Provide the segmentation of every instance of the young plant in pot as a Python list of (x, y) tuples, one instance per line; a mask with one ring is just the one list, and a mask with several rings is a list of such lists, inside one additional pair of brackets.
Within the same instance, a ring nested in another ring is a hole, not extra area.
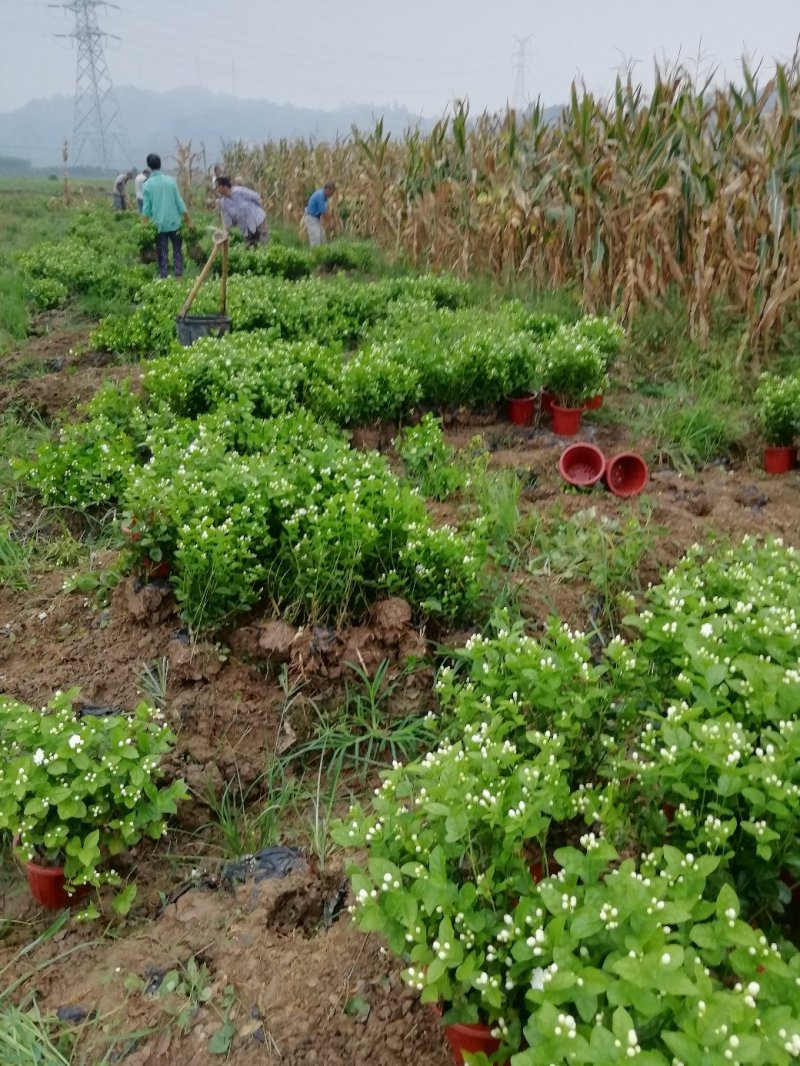
[(800, 427), (800, 375), (784, 377), (773, 374), (763, 374), (755, 395), (758, 420), (767, 443), (764, 452), (764, 469), (771, 474), (787, 473), (794, 468), (796, 461), (796, 451), (794, 441)]
[(527, 425), (532, 421), (535, 405), (536, 392), (539, 384), (541, 350), (535, 337), (525, 332), (517, 332), (509, 335), (505, 340), (502, 358), (504, 366), (504, 382), (509, 420), (515, 425)]
[(604, 360), (596, 345), (579, 337), (573, 327), (564, 327), (550, 339), (545, 350), (543, 366), (543, 376), (544, 388), (555, 397), (552, 404), (553, 430), (557, 435), (571, 436), (579, 431), (581, 414), (588, 401), (604, 390), (607, 378)]
[(445, 741), (424, 757), (387, 773), (368, 810), (353, 807), (347, 819), (334, 827), (332, 836), (341, 846), (368, 848), (366, 864), (351, 866), (355, 918), (365, 931), (381, 932), (393, 953), (405, 963), (401, 978), (420, 994), (422, 1002), (439, 1005), (456, 1062), (463, 1062), (462, 1051), (484, 1051), (494, 1062), (504, 1062), (520, 1046), (526, 990), (496, 969), (496, 945), (513, 935), (512, 909), (534, 884), (525, 847), (531, 839), (544, 839), (553, 820), (565, 818), (572, 805), (562, 738), (538, 733), (523, 758), (507, 735), (506, 725), (500, 717), (466, 728), (458, 741)]
[[(121, 885), (121, 878), (113, 868), (113, 858), (136, 844), (145, 836), (158, 840), (166, 831), (166, 819), (188, 793), (181, 779), (163, 787), (157, 783), (161, 758), (174, 747), (175, 737), (159, 720), (160, 715), (142, 702), (131, 715), (78, 715), (73, 706), (78, 690), (57, 694), (45, 709), (32, 708), (9, 698), (0, 698), (0, 832), (7, 830), (14, 838), (18, 855), (25, 863), (30, 888), (37, 899), (51, 909), (66, 906), (85, 896), (92, 886)], [(117, 894), (112, 905), (118, 913), (127, 913), (135, 897), (135, 885), (129, 885)]]

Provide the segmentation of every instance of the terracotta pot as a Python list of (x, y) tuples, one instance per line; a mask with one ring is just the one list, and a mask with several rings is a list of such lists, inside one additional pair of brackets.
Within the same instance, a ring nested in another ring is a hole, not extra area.
[(455, 1062), (459, 1066), (463, 1066), (464, 1062), (463, 1052), (482, 1052), (488, 1056), (493, 1054), (500, 1048), (500, 1041), (493, 1037), (489, 1026), (478, 1024), (463, 1024), (445, 1025), (445, 1034)]
[(584, 405), (587, 410), (594, 410), (602, 408), (604, 398), (602, 394), (597, 394)]
[(145, 559), (142, 564), (142, 570), (145, 575), (152, 579), (164, 579), (168, 577), (170, 573), (170, 565), (169, 561), (154, 562), (153, 560)]
[(555, 398), (553, 394), (543, 389), (540, 395), (540, 403), (542, 414), (551, 415), (552, 413), (553, 402)]
[(766, 472), (774, 475), (786, 473), (794, 469), (796, 462), (796, 449), (793, 447), (765, 447), (764, 452), (764, 468)]
[(83, 885), (76, 888), (70, 896), (65, 889), (64, 867), (44, 867), (30, 861), (26, 865), (26, 875), (31, 892), (35, 899), (44, 906), (51, 909), (60, 909), (71, 906), (86, 898), (91, 890), (91, 885)]
[(583, 408), (573, 408), (561, 407), (554, 402), (552, 405), (552, 427), (554, 434), (564, 436), (573, 436), (579, 432)]
[(594, 445), (586, 443), (576, 443), (567, 447), (560, 457), (558, 465), (560, 474), (569, 484), (579, 487), (589, 487), (600, 481), (605, 471), (606, 463), (605, 457), (602, 451)]
[(611, 492), (622, 498), (638, 495), (644, 488), (648, 479), (648, 468), (641, 456), (632, 452), (624, 452), (612, 457), (607, 463), (605, 475), (606, 482)]
[(533, 419), (535, 400), (535, 396), (531, 395), (523, 397), (511, 397), (507, 398), (507, 404), (508, 416), (511, 423), (517, 425), (528, 425)]

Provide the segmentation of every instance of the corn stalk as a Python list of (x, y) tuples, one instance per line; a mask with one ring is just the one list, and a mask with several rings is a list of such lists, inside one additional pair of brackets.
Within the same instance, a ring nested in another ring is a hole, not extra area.
[[(658, 69), (650, 96), (628, 76), (620, 77), (609, 99), (599, 99), (577, 83), (557, 124), (546, 123), (539, 105), (523, 118), (512, 111), (470, 119), (466, 103), (459, 102), (426, 134), (411, 128), (400, 138), (390, 137), (380, 119), (372, 131), (353, 130), (349, 137), (327, 144), (306, 140), (269, 142), (253, 148), (240, 143), (225, 145), (225, 167), (259, 188), (271, 216), (287, 224), (299, 224), (308, 195), (329, 176), (338, 182), (338, 227), (351, 235), (370, 238), (416, 265), (467, 273), (489, 273), (500, 278), (522, 277), (539, 290), (578, 281), (585, 309), (617, 308), (628, 322), (642, 306), (658, 306), (671, 291), (679, 293), (686, 304), (692, 338), (703, 345), (708, 339), (713, 307), (722, 302), (746, 323), (740, 356), (744, 362), (771, 346), (800, 299), (800, 250), (798, 244), (800, 169), (800, 76), (796, 65), (781, 67), (763, 87), (745, 64), (740, 83), (714, 90), (708, 82), (698, 86), (684, 68)], [(190, 144), (178, 157), (191, 160)]]

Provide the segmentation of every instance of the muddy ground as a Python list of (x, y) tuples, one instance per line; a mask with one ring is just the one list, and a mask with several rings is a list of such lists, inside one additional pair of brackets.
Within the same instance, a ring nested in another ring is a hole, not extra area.
[[(210, 1050), (227, 1017), (233, 1027), (229, 1061), (236, 1063), (407, 1064), (444, 1065), (449, 1060), (435, 1019), (399, 981), (397, 966), (374, 937), (363, 935), (349, 924), (342, 857), (337, 855), (322, 869), (314, 862), (284, 879), (221, 886), (222, 863), (201, 796), (238, 776), (245, 786), (256, 780), (271, 757), (309, 734), (317, 708), (340, 700), (348, 661), (372, 670), (385, 658), (398, 675), (409, 656), (430, 660), (432, 639), (459, 644), (466, 634), (431, 634), (415, 627), (408, 604), (385, 600), (362, 626), (340, 631), (294, 628), (256, 612), (220, 637), (219, 644), (192, 644), (180, 624), (168, 584), (128, 578), (114, 590), (109, 606), (100, 609), (82, 594), (63, 592), (64, 571), (40, 575), (28, 591), (0, 590), (0, 691), (36, 705), (57, 689), (79, 687), (84, 702), (124, 708), (136, 703), (141, 665), (165, 657), (169, 660), (168, 715), (180, 739), (167, 773), (184, 776), (197, 798), (184, 806), (174, 833), (157, 846), (140, 846), (129, 859), (140, 893), (127, 923), (107, 929), (68, 923), (54, 939), (11, 966), (7, 979), (37, 969), (20, 990), (35, 991), (43, 1012), (72, 1006), (88, 1061), (112, 1044), (116, 1061), (164, 1066), (222, 1061)], [(646, 584), (698, 539), (772, 533), (798, 544), (800, 473), (771, 479), (751, 463), (710, 466), (691, 477), (655, 469), (646, 491), (654, 534), (640, 577)], [(596, 509), (597, 515), (619, 520), (629, 507), (606, 491), (565, 492), (556, 464), (564, 442), (542, 427), (516, 428), (501, 420), (456, 421), (447, 429), (450, 442), (459, 447), (481, 432), (496, 467), (514, 467), (524, 479), (523, 510), (528, 515)], [(64, 347), (55, 319), (56, 338), (26, 350), (27, 371), (0, 388), (0, 405), (35, 411), (47, 419), (89, 398), (103, 379), (139, 373), (137, 367), (102, 367), (66, 356), (59, 369), (50, 369), (54, 345)], [(3, 917), (0, 968), (53, 920), (32, 902), (19, 870), (7, 866), (0, 874), (0, 913)], [(548, 574), (524, 574), (519, 596), (534, 625), (554, 610), (572, 624), (586, 628), (592, 595), (583, 582), (560, 582)], [(207, 967), (212, 998), (192, 1015), (181, 1032), (177, 1020), (183, 1000), (159, 992), (162, 974), (194, 957)], [(406, 677), (395, 696), (391, 712), (402, 715), (430, 705), (430, 667)], [(609, 455), (636, 445), (619, 426), (594, 425), (588, 417), (580, 438), (594, 441)], [(389, 444), (391, 432), (355, 434), (360, 445)], [(434, 508), (437, 520), (456, 517), (458, 500)], [(237, 997), (228, 1009), (225, 990), (232, 984)], [(286, 687), (300, 681), (291, 699)]]

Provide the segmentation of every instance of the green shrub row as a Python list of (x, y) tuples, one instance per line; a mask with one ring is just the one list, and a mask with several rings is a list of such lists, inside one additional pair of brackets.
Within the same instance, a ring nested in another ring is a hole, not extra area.
[(800, 1052), (800, 953), (781, 930), (781, 912), (800, 877), (800, 673), (796, 667), (800, 554), (773, 539), (762, 546), (747, 538), (740, 546), (711, 554), (697, 547), (647, 595), (644, 611), (627, 619), (631, 639), (616, 638), (600, 654), (588, 637), (555, 623), (538, 641), (498, 618), (494, 637), (474, 637), (437, 681), (441, 704), (438, 745), (428, 755), (387, 772), (374, 797), (334, 827), (334, 838), (344, 846), (367, 849), (366, 859), (351, 866), (356, 916), (364, 930), (380, 932), (404, 965), (403, 978), (426, 1001), (440, 1003), (447, 1022), (485, 1022), (502, 1046), (497, 1060), (525, 1066), (575, 1062), (616, 1063), (632, 1058), (658, 1066), (733, 1062), (789, 1065)]
[(171, 580), (184, 618), (195, 631), (214, 628), (262, 600), (297, 621), (338, 622), (364, 615), (375, 598), (392, 593), (409, 599), (418, 615), (436, 616), (447, 622), (476, 615), (482, 593), (485, 548), (479, 536), (431, 524), (422, 498), (393, 473), (381, 455), (352, 451), (345, 438), (304, 410), (288, 414), (272, 408), (269, 419), (253, 413), (253, 402), (221, 402), (212, 413), (197, 418), (177, 417), (166, 405), (143, 406), (129, 389), (106, 386), (89, 405), (88, 419), (65, 428), (59, 441), (43, 449), (24, 474), (46, 503), (85, 509), (114, 506), (123, 511), (133, 559), (146, 566), (169, 560)]

